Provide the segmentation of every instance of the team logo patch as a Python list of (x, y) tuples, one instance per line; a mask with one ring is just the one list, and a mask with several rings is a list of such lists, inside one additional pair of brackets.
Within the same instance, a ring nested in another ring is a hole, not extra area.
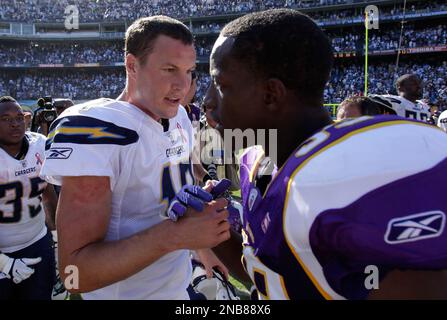
[(254, 204), (255, 203), (258, 196), (258, 192), (257, 189), (253, 188), (250, 192), (249, 194), (248, 203), (248, 207), (249, 211), (252, 211)]
[(173, 146), (174, 145), (177, 143), (178, 139), (177, 135), (174, 132), (170, 131), (165, 134), (168, 138)]
[(444, 230), (445, 220), (445, 214), (441, 211), (429, 211), (431, 212), (426, 212), (393, 219), (388, 223), (388, 227), (385, 236), (385, 242), (392, 244), (417, 241), (424, 239), (436, 237), (440, 236)]
[(73, 151), (73, 149), (71, 148), (51, 148), (47, 157), (47, 159), (68, 159)]

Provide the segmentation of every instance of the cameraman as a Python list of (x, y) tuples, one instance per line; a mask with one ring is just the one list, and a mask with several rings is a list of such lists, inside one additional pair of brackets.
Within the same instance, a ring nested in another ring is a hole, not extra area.
[(38, 99), (38, 104), (39, 108), (35, 112), (33, 123), (31, 130), (42, 134), (46, 136), (48, 135), (49, 128), (52, 122), (64, 111), (68, 108), (74, 105), (73, 101), (71, 99), (59, 98), (53, 100), (51, 97), (46, 97)]

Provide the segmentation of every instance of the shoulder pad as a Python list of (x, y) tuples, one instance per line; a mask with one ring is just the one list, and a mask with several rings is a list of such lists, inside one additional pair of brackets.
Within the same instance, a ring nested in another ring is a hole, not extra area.
[(56, 120), (51, 126), (48, 137), (46, 149), (54, 142), (82, 144), (105, 144), (126, 145), (134, 143), (139, 139), (137, 132), (128, 128), (122, 127), (110, 122), (91, 117), (78, 115), (70, 115)]

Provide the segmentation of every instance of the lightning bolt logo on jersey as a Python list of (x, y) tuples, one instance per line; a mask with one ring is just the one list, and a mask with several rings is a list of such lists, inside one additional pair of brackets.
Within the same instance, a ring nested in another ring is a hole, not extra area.
[(25, 138), (28, 144), (28, 150), (24, 158), (19, 160), (12, 157), (0, 148), (0, 252), (14, 252), (25, 248), (44, 237), (47, 231), (45, 224), (45, 215), (41, 205), (41, 195), (47, 184), (46, 182), (39, 177), (45, 150), (45, 142), (46, 138), (42, 135), (36, 133), (26, 132)]
[(394, 116), (380, 116), (349, 119), (327, 127), (315, 134), (297, 148), (269, 183), (266, 188), (259, 184), (259, 175), (264, 157), (262, 147), (256, 146), (248, 149), (241, 155), (240, 176), (244, 211), (243, 216), (244, 241), (243, 258), (244, 266), (257, 288), (261, 299), (365, 299), (370, 291), (365, 288), (365, 268), (370, 265), (378, 266), (381, 278), (392, 269), (447, 269), (447, 236), (444, 230), (445, 216), (447, 209), (443, 188), (447, 174), (447, 135), (435, 127)]

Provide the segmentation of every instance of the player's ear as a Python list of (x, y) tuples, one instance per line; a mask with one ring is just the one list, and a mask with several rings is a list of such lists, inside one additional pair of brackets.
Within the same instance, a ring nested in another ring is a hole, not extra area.
[(126, 55), (125, 59), (125, 63), (126, 71), (129, 77), (131, 78), (135, 78), (136, 71), (137, 67), (138, 60), (137, 59), (134, 55), (129, 53), (129, 54)]
[(266, 106), (269, 111), (277, 111), (282, 104), (286, 97), (287, 93), (287, 89), (282, 81), (276, 78), (270, 78), (265, 81), (264, 86), (264, 102)]

